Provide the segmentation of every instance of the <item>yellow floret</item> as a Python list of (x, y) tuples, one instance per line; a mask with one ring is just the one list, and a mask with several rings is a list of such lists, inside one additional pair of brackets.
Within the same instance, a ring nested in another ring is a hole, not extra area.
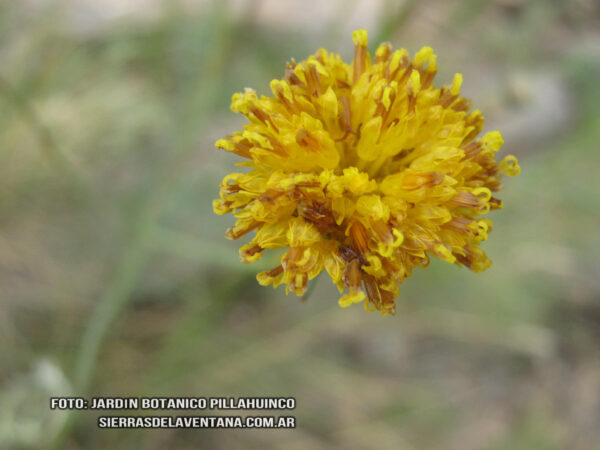
[(240, 259), (248, 264), (261, 258), (267, 251), (283, 249), (279, 265), (256, 276), (260, 285), (286, 286), (286, 291), (304, 295), (309, 281), (325, 270), (342, 294), (338, 304), (343, 307), (362, 302), (368, 311), (379, 310), (383, 316), (393, 314), (399, 287), (416, 267), (427, 267), (432, 256), (479, 273), (492, 265), (480, 246), (492, 232), (492, 221), (482, 216), (504, 206), (497, 196), (503, 175), (515, 176), (521, 171), (516, 157), (508, 154), (499, 164), (495, 158), (504, 141), (499, 131), (491, 131), (480, 137), (485, 119), (479, 110), (469, 111), (469, 101), (459, 95), (464, 78), (458, 72), (448, 86), (437, 88), (433, 80), (438, 68), (438, 60), (431, 47), (423, 47), (411, 58), (406, 49), (394, 50), (388, 42), (376, 48), (374, 62), (367, 51), (368, 35), (364, 29), (353, 32), (354, 60), (346, 64), (339, 55), (320, 49), (304, 61), (287, 63), (284, 77), (270, 82), (271, 96), (259, 96), (250, 88), (232, 96), (231, 109), (249, 119), (243, 129), (215, 142), (217, 147), (240, 156), (248, 172), (227, 174), (220, 186), (220, 198), (212, 202), (215, 214), (231, 213), (237, 220), (225, 235), (232, 240), (253, 233), (253, 237), (239, 249)]

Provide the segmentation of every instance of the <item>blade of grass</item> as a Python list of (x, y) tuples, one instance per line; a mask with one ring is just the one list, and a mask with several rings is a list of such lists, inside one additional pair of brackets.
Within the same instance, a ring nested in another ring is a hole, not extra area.
[[(150, 256), (152, 248), (150, 244), (154, 239), (157, 228), (155, 224), (172, 191), (177, 185), (186, 169), (191, 166), (189, 162), (193, 156), (198, 128), (206, 126), (205, 120), (216, 100), (217, 89), (229, 52), (232, 30), (227, 20), (226, 5), (216, 2), (213, 20), (219, 21), (219, 35), (216, 39), (220, 45), (213, 45), (206, 62), (207, 72), (204, 80), (204, 87), (209, 95), (204, 96), (202, 108), (198, 108), (197, 127), (190, 133), (182, 133), (180, 145), (173, 162), (167, 166), (158, 181), (147, 195), (147, 200), (133, 220), (133, 237), (116, 266), (114, 279), (107, 287), (92, 314), (81, 341), (75, 364), (75, 392), (80, 396), (84, 396), (89, 392), (93, 379), (102, 343), (112, 324), (127, 304)], [(77, 416), (71, 411), (64, 425), (51, 442), (49, 449), (60, 448), (74, 425)]]

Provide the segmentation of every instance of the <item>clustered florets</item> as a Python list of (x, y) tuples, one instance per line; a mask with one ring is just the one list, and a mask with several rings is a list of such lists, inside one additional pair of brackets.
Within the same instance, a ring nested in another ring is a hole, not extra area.
[(437, 71), (436, 56), (430, 47), (423, 47), (411, 60), (405, 48), (393, 52), (390, 43), (380, 44), (372, 61), (367, 49), (367, 33), (363, 30), (354, 32), (355, 54), (352, 64), (344, 63), (340, 56), (321, 49), (304, 61), (287, 63), (284, 79), (271, 81), (272, 97), (259, 97), (251, 88), (232, 96), (232, 110), (246, 116), (250, 122), (242, 130), (216, 142), (216, 146), (245, 158), (249, 172), (227, 174), (221, 185), (221, 198), (213, 203), (216, 214), (232, 213), (238, 220), (225, 235), (234, 240), (255, 229), (255, 236), (239, 250), (243, 262), (257, 261), (267, 249), (287, 249), (278, 266), (257, 276), (259, 284), (277, 286), (285, 282), (288, 290), (302, 296), (309, 280), (326, 270), (343, 295), (339, 301), (341, 307), (364, 301), (365, 308), (393, 315), (398, 288), (415, 267), (427, 267), (430, 254), (478, 273), (492, 264), (479, 246), (491, 230), (492, 222), (479, 216), (502, 207), (502, 202), (492, 194), (501, 189), (500, 174), (517, 175), (520, 170), (515, 156), (508, 155), (497, 165), (494, 155), (504, 142), (499, 132), (491, 132), (478, 139), (484, 120), (480, 110), (469, 111), (471, 103), (459, 95), (463, 76), (456, 74), (451, 85), (436, 89), (432, 81)]

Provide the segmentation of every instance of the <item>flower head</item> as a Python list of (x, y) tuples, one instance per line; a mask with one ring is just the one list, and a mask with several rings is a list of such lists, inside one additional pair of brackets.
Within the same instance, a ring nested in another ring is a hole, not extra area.
[(416, 267), (427, 267), (431, 256), (479, 272), (492, 265), (479, 245), (492, 229), (492, 221), (481, 217), (503, 205), (493, 194), (501, 188), (501, 174), (517, 175), (520, 170), (515, 156), (506, 156), (498, 165), (494, 155), (504, 142), (499, 132), (493, 131), (478, 138), (485, 122), (479, 110), (470, 111), (470, 102), (459, 95), (463, 76), (457, 73), (450, 85), (436, 88), (433, 82), (438, 63), (431, 47), (424, 47), (411, 59), (405, 49), (393, 51), (389, 43), (380, 44), (373, 59), (367, 50), (367, 32), (354, 31), (354, 61), (348, 65), (340, 56), (321, 49), (301, 63), (288, 62), (283, 78), (271, 81), (272, 96), (258, 96), (252, 88), (233, 95), (231, 108), (249, 119), (243, 130), (216, 142), (217, 147), (241, 156), (249, 172), (228, 174), (221, 183), (220, 199), (213, 201), (216, 214), (232, 213), (238, 219), (225, 235), (233, 240), (255, 230), (254, 238), (239, 250), (243, 262), (257, 261), (268, 249), (285, 249), (280, 265), (257, 276), (260, 285), (287, 285), (287, 290), (302, 296), (309, 281), (325, 269), (342, 294), (339, 304), (343, 307), (362, 301), (366, 309), (393, 315), (399, 286)]

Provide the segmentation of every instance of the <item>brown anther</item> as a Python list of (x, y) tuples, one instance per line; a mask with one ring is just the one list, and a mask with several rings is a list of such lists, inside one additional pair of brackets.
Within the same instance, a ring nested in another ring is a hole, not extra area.
[(394, 315), (396, 311), (395, 296), (393, 292), (387, 291), (379, 287), (379, 291), (381, 299), (381, 309), (392, 315)]
[(304, 84), (297, 76), (294, 71), (294, 70), (296, 66), (296, 62), (292, 59), (292, 61), (287, 63), (286, 66), (284, 77), (291, 85), (304, 85)]
[(281, 274), (284, 270), (282, 266), (280, 265), (264, 273), (270, 277), (275, 277)]
[(342, 113), (340, 117), (340, 124), (341, 128), (345, 131), (342, 137), (335, 139), (336, 142), (343, 141), (350, 134), (356, 134), (351, 127), (351, 111), (350, 102), (347, 96), (342, 96), (340, 100), (342, 104)]
[[(498, 175), (499, 171), (498, 167), (494, 164), (490, 164), (489, 167), (486, 167), (486, 176), (490, 178), (492, 178)], [(491, 162), (492, 160), (490, 159), (487, 160)]]
[(352, 223), (350, 230), (350, 234), (359, 253), (363, 253), (368, 247), (368, 237), (365, 229), (361, 223), (357, 221)]
[(394, 299), (395, 297), (393, 292), (388, 291), (381, 288), (379, 288), (379, 290), (383, 305), (389, 305), (393, 303), (394, 303)]
[(465, 111), (469, 110), (471, 106), (471, 102), (467, 99), (460, 97), (462, 98), (457, 98), (455, 102), (451, 105), (453, 110), (458, 112)]
[[(400, 121), (398, 118), (396, 118), (392, 120), (388, 125), (389, 128), (396, 126)], [(412, 150), (414, 149), (409, 149)]]
[(344, 276), (344, 281), (346, 286), (352, 289), (359, 289), (361, 285), (362, 275), (360, 267), (360, 262), (356, 259), (348, 263)]
[(364, 275), (363, 279), (367, 296), (372, 304), (379, 308), (382, 303), (381, 293), (380, 292), (379, 287), (374, 277), (368, 275)]
[(244, 251), (241, 253), (245, 256), (252, 256), (264, 250), (260, 245), (256, 245)]
[(467, 268), (472, 269), (474, 260), (474, 255), (471, 253), (467, 247), (465, 250), (465, 255), (458, 254), (454, 254), (459, 262), (467, 267)]
[(417, 253), (422, 251), (423, 250), (423, 246), (418, 242), (414, 239), (410, 237), (405, 237), (401, 246), (401, 248), (409, 253)]
[(343, 125), (346, 129), (350, 129), (351, 127), (351, 109), (349, 97), (345, 95), (341, 97), (341, 101), (343, 108), (342, 117), (341, 115)]
[(262, 110), (258, 108), (254, 108), (250, 110), (258, 119), (266, 125), (267, 123), (268, 122), (276, 132), (280, 132), (279, 131), (277, 127), (270, 116), (268, 115)]
[(401, 64), (399, 68), (397, 69), (395, 73), (401, 70), (403, 70), (402, 74), (398, 79), (398, 85), (405, 85), (409, 78), (412, 71), (412, 69), (407, 61), (406, 65)]
[(238, 142), (234, 142), (234, 146), (235, 148), (232, 152), (238, 155), (239, 156), (246, 158), (251, 159), (250, 148), (251, 150), (252, 146), (249, 141), (245, 140)]
[(481, 206), (479, 198), (475, 195), (469, 192), (459, 191), (449, 202), (450, 204), (461, 207), (470, 208), (478, 208)]
[(429, 71), (425, 70), (421, 75), (421, 85), (422, 89), (426, 89), (431, 83), (437, 72), (433, 71)]
[(235, 193), (240, 191), (241, 187), (239, 185), (235, 184), (226, 184), (221, 186), (221, 190), (223, 194), (227, 195)]
[(236, 230), (235, 231), (235, 227), (231, 227), (226, 231), (225, 236), (229, 239), (233, 240), (237, 239), (258, 227), (261, 223), (255, 220), (252, 220), (243, 228)]
[(478, 134), (482, 131), (484, 122), (484, 118), (482, 114), (471, 113), (465, 117), (465, 127), (467, 128), (472, 127), (472, 130), (465, 136), (463, 141), (464, 143), (469, 142), (476, 138)]
[(413, 148), (409, 148), (411, 149), (404, 149), (400, 150), (397, 154), (392, 157), (392, 161), (395, 162), (399, 161), (404, 158), (415, 149)]
[(322, 93), (322, 89), (319, 82), (319, 78), (317, 70), (315, 64), (308, 64), (308, 68), (305, 71), (306, 80), (308, 85), (309, 90), (313, 97), (317, 97)]
[(406, 54), (404, 54), (401, 60), (400, 67), (401, 68), (407, 68), (410, 64), (410, 59), (408, 55)]
[(391, 228), (389, 224), (381, 220), (376, 220), (370, 219), (371, 226), (378, 236), (382, 242), (386, 245), (391, 245), (393, 242), (393, 234)]
[(503, 206), (502, 200), (492, 196), (489, 201), (491, 211), (492, 210), (494, 210), (501, 209)]
[(491, 190), (489, 191), (496, 192), (502, 190), (503, 186), (503, 185), (500, 181), (496, 179), (491, 179), (493, 180), (487, 180), (487, 187)]
[(407, 97), (408, 99), (407, 109), (408, 113), (414, 113), (416, 104), (416, 96), (411, 93), (409, 93)]
[(337, 227), (332, 212), (323, 203), (317, 202), (313, 202), (312, 205), (303, 204), (301, 203), (298, 207), (298, 213), (304, 218), (315, 225), (320, 231), (334, 231)]
[(320, 49), (315, 52), (314, 57), (323, 65), (327, 64), (326, 63), (326, 59), (328, 55), (327, 51), (323, 49)]
[(272, 189), (270, 189), (266, 191), (257, 199), (261, 202), (264, 203), (274, 204), (274, 200), (279, 197), (285, 194), (285, 192), (279, 191)]
[(288, 154), (286, 150), (276, 138), (270, 135), (266, 135), (262, 133), (259, 133), (269, 141), (271, 145), (271, 149), (269, 149), (269, 151), (277, 155), (281, 156), (286, 157)]
[(367, 50), (365, 46), (359, 45), (355, 45), (354, 57), (353, 66), (353, 83), (356, 84), (362, 74), (365, 70), (366, 62), (366, 56)]
[(304, 147), (312, 147), (316, 149), (320, 148), (319, 141), (315, 138), (307, 130), (299, 129), (296, 135), (296, 142), (300, 145)]
[[(276, 93), (276, 95), (280, 102), (285, 106), (288, 111), (295, 114), (298, 113), (298, 109), (294, 103), (284, 96), (282, 88), (279, 86), (277, 86)], [(292, 96), (293, 98), (293, 93)]]
[(482, 144), (478, 141), (472, 141), (467, 144), (462, 147), (462, 148), (465, 153), (465, 158), (472, 158), (479, 154), (481, 152), (482, 148)]
[(443, 224), (442, 227), (447, 229), (461, 233), (465, 233), (469, 230), (468, 226), (473, 222), (473, 219), (461, 217), (454, 217), (452, 220)]
[(266, 123), (269, 119), (268, 115), (265, 112), (258, 108), (252, 108), (251, 111), (259, 120), (266, 124)]
[(445, 177), (443, 173), (439, 172), (422, 172), (420, 173), (410, 173), (405, 175), (402, 183), (404, 188), (410, 190), (414, 189), (418, 189), (422, 187), (432, 187), (438, 185), (442, 183)]
[(447, 108), (452, 104), (457, 97), (457, 96), (453, 95), (450, 91), (444, 88), (442, 88), (442, 93), (438, 102), (442, 107)]
[(485, 168), (486, 173), (493, 173), (497, 172), (497, 168), (495, 163), (493, 159), (488, 156), (480, 154), (473, 158), (473, 161), (480, 165), (484, 170)]
[(295, 264), (295, 262), (301, 259), (304, 253), (304, 249), (300, 247), (291, 247), (284, 258), (283, 263), (284, 268), (287, 269)]

